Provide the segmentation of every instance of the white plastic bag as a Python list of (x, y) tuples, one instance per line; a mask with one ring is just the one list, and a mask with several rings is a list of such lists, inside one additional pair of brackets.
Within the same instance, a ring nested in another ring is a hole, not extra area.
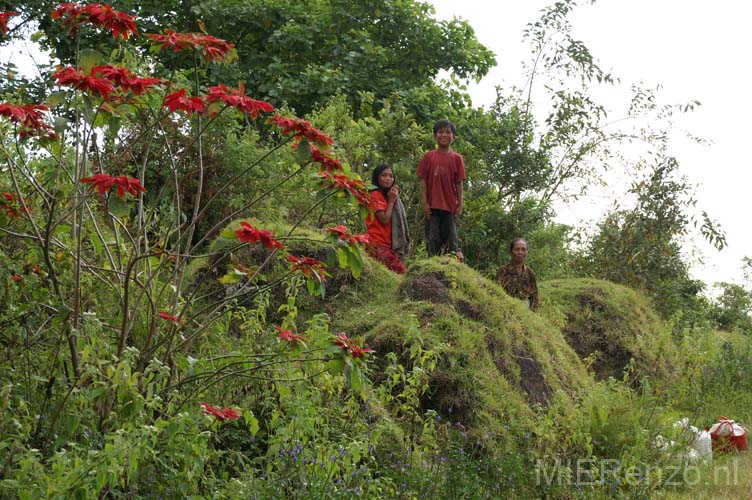
[(712, 439), (710, 433), (704, 430), (701, 431), (694, 426), (689, 424), (689, 419), (685, 417), (674, 423), (674, 427), (685, 429), (691, 436), (688, 453), (683, 454), (684, 457), (693, 460), (702, 459), (708, 461), (712, 460), (713, 456), (712, 447)]

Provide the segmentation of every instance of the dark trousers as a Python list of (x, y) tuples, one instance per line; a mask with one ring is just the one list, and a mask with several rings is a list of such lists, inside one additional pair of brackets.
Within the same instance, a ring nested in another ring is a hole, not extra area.
[(425, 224), (425, 238), (427, 247), (428, 255), (433, 256), (442, 253), (442, 247), (446, 246), (446, 251), (451, 252), (455, 252), (459, 249), (458, 244), (457, 228), (453, 212), (437, 209), (431, 209), (431, 215), (429, 220)]

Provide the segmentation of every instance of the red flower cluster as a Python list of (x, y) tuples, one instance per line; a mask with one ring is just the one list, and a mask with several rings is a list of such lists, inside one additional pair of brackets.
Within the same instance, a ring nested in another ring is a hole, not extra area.
[(180, 319), (178, 316), (170, 315), (169, 313), (165, 312), (159, 312), (158, 315), (161, 318), (171, 322), (175, 324), (179, 324)]
[(10, 18), (19, 15), (19, 13), (14, 11), (7, 11), (3, 12), (0, 12), (0, 33), (5, 34), (7, 33), (7, 24)]
[(186, 112), (190, 117), (194, 112), (203, 113), (205, 109), (204, 101), (199, 97), (188, 97), (184, 88), (165, 96), (163, 106), (168, 108), (170, 112), (175, 112), (177, 109)]
[(240, 418), (241, 414), (235, 410), (228, 408), (223, 408), (215, 407), (203, 402), (198, 403), (203, 407), (207, 415), (211, 415), (223, 421), (226, 420), (236, 419)]
[(205, 99), (207, 103), (218, 101), (222, 101), (227, 105), (247, 114), (254, 119), (258, 117), (259, 112), (271, 112), (275, 110), (274, 106), (267, 102), (253, 99), (245, 95), (245, 90), (243, 84), (239, 83), (238, 89), (228, 87), (222, 83), (217, 86), (210, 87)]
[(326, 281), (326, 268), (324, 262), (308, 257), (299, 258), (292, 255), (288, 255), (287, 260), (292, 263), (291, 268), (291, 272), (301, 271), (307, 278), (311, 278), (314, 273), (318, 275), (321, 281)]
[(347, 337), (346, 334), (341, 332), (336, 336), (334, 340), (334, 344), (340, 347), (344, 351), (349, 354), (354, 358), (364, 358), (366, 354), (369, 354), (374, 352), (372, 349), (361, 347), (352, 340)]
[(146, 192), (146, 190), (140, 183), (138, 179), (125, 176), (113, 177), (107, 174), (100, 173), (89, 177), (81, 178), (80, 181), (86, 183), (91, 183), (97, 190), (100, 194), (104, 194), (110, 191), (113, 187), (117, 187), (119, 198), (123, 198), (126, 192), (135, 197), (142, 192)]
[(357, 235), (352, 235), (348, 233), (347, 226), (339, 225), (334, 227), (325, 229), (325, 232), (337, 235), (339, 239), (347, 242), (348, 243), (358, 244), (359, 243), (368, 243), (368, 235), (364, 233)]
[[(0, 198), (0, 214), (5, 212), (5, 215), (12, 218), (17, 217), (24, 211), (23, 205), (20, 201), (16, 199), (14, 195), (10, 193), (4, 192)], [(28, 213), (31, 212), (31, 208), (27, 207), (25, 211)]]
[(308, 341), (306, 338), (300, 335), (294, 333), (290, 330), (284, 330), (280, 327), (275, 325), (274, 327), (279, 333), (278, 335), (279, 339), (286, 341), (292, 344), (297, 342), (304, 344)]
[(62, 25), (69, 28), (71, 35), (75, 33), (80, 25), (87, 22), (98, 28), (103, 28), (111, 31), (114, 39), (121, 35), (125, 40), (129, 38), (131, 34), (138, 35), (134, 17), (119, 11), (114, 10), (110, 5), (105, 4), (93, 3), (86, 5), (81, 5), (74, 3), (62, 3), (51, 15), (52, 19), (63, 19)]
[(253, 244), (260, 243), (267, 247), (270, 251), (276, 248), (280, 250), (284, 248), (280, 242), (273, 238), (271, 232), (267, 230), (260, 230), (243, 221), (241, 223), (241, 229), (236, 230), (235, 233), (240, 242)]
[(49, 110), (46, 105), (16, 105), (4, 103), (0, 105), (0, 116), (7, 116), (11, 122), (22, 124), (22, 129), (18, 132), (22, 137), (33, 136), (45, 136), (51, 138), (55, 137), (52, 126), (46, 123), (42, 112)]
[(226, 62), (229, 56), (234, 55), (234, 45), (223, 40), (210, 35), (198, 33), (179, 33), (167, 28), (162, 34), (146, 34), (145, 36), (153, 40), (158, 49), (166, 48), (175, 51), (189, 50), (194, 49), (200, 52), (205, 61), (216, 61), (221, 60)]
[(22, 281), (22, 276), (15, 274), (11, 276), (11, 280), (18, 282)]
[(90, 75), (95, 77), (100, 76), (111, 81), (115, 85), (119, 86), (123, 92), (129, 91), (136, 95), (140, 95), (146, 92), (147, 88), (167, 83), (165, 80), (159, 78), (147, 77), (142, 78), (132, 73), (126, 68), (118, 66), (104, 65), (102, 66), (97, 66), (91, 69)]
[(109, 95), (114, 89), (114, 83), (110, 79), (97, 77), (93, 74), (94, 67), (88, 76), (78, 69), (69, 66), (64, 68), (60, 67), (53, 75), (58, 86), (69, 86), (88, 93), (98, 94), (105, 100), (109, 99)]
[(321, 185), (330, 189), (338, 189), (351, 196), (355, 197), (358, 203), (362, 205), (369, 205), (370, 194), (368, 191), (364, 182), (360, 180), (350, 178), (343, 174), (336, 174), (329, 172), (321, 172), (313, 175), (322, 179)]
[(305, 139), (312, 143), (318, 144), (325, 147), (333, 144), (333, 140), (321, 131), (311, 126), (311, 123), (298, 117), (289, 118), (278, 115), (274, 115), (269, 118), (269, 122), (274, 123), (280, 128), (283, 134), (293, 134), (296, 140)]
[(342, 171), (342, 167), (341, 163), (337, 160), (320, 151), (319, 148), (312, 144), (309, 147), (312, 161), (320, 164), (322, 170), (330, 173)]

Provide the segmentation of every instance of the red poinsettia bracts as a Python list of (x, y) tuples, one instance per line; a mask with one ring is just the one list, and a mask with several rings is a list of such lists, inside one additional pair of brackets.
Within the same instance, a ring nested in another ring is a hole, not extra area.
[(12, 218), (18, 217), (22, 212), (31, 213), (31, 208), (27, 206), (24, 211), (25, 199), (16, 200), (15, 195), (4, 191), (0, 197), (0, 213)]
[(203, 402), (198, 403), (204, 408), (206, 414), (213, 416), (222, 421), (226, 420), (230, 420), (240, 418), (241, 414), (237, 411), (230, 408), (223, 408), (215, 407)]
[(298, 117), (284, 117), (280, 115), (275, 115), (269, 118), (269, 122), (277, 125), (281, 130), (282, 134), (288, 135), (291, 134), (298, 140), (305, 139), (310, 142), (317, 144), (325, 148), (333, 144), (333, 140), (321, 131), (311, 126), (311, 123)]
[(59, 68), (53, 75), (58, 86), (67, 86), (92, 94), (97, 94), (107, 101), (111, 94), (114, 90), (114, 83), (109, 79), (88, 75), (77, 69), (69, 66), (64, 68)]
[(350, 178), (343, 174), (337, 174), (329, 172), (321, 172), (313, 175), (322, 179), (321, 185), (330, 189), (339, 189), (347, 195), (355, 197), (358, 203), (362, 205), (368, 205), (370, 196), (368, 191), (364, 182), (360, 180)]
[(260, 243), (265, 246), (270, 250), (277, 249), (284, 249), (283, 245), (273, 237), (270, 231), (266, 230), (261, 230), (252, 226), (248, 223), (244, 221), (240, 223), (241, 225), (241, 229), (236, 230), (235, 233), (240, 242), (253, 244)]
[(235, 52), (234, 45), (211, 35), (199, 33), (180, 33), (167, 29), (161, 34), (146, 34), (145, 36), (153, 40), (155, 46), (159, 49), (169, 49), (177, 52), (185, 50), (196, 50), (201, 54), (205, 61), (227, 61), (235, 56)]
[(140, 183), (138, 179), (125, 176), (113, 177), (107, 174), (100, 173), (89, 177), (81, 178), (80, 181), (86, 183), (91, 183), (94, 188), (101, 194), (107, 193), (115, 186), (118, 191), (118, 197), (123, 198), (127, 192), (135, 197), (146, 190)]
[(158, 315), (161, 318), (167, 321), (169, 321), (177, 325), (180, 321), (180, 319), (178, 316), (172, 315), (166, 312), (159, 312)]
[(284, 330), (280, 327), (275, 325), (274, 327), (278, 332), (278, 338), (292, 344), (298, 343), (305, 344), (307, 343), (307, 339), (300, 335), (294, 333), (290, 330)]
[(19, 13), (14, 11), (6, 11), (4, 12), (0, 12), (0, 33), (5, 34), (7, 33), (7, 24), (10, 18), (14, 17), (19, 15)]
[(310, 143), (309, 147), (312, 161), (321, 165), (321, 170), (332, 173), (342, 171), (342, 164), (337, 160), (320, 151), (319, 148)]
[(53, 127), (45, 122), (43, 113), (49, 109), (44, 105), (16, 105), (8, 103), (4, 103), (0, 105), (0, 116), (5, 116), (13, 123), (20, 124), (22, 128), (18, 131), (20, 137), (36, 136), (53, 138), (55, 135), (53, 131)]
[(292, 255), (288, 255), (287, 260), (292, 264), (290, 270), (292, 272), (300, 271), (308, 278), (312, 278), (314, 273), (319, 277), (321, 281), (326, 281), (326, 270), (325, 263), (319, 260), (308, 257), (299, 258)]
[(136, 95), (142, 95), (148, 89), (157, 85), (166, 84), (165, 80), (158, 78), (148, 77), (142, 78), (131, 72), (126, 68), (118, 66), (104, 65), (92, 68), (90, 72), (90, 76), (104, 78), (110, 80), (114, 86), (119, 86), (123, 92), (129, 91)]
[(356, 342), (348, 338), (345, 333), (340, 332), (334, 339), (334, 344), (340, 347), (345, 352), (349, 354), (354, 358), (364, 358), (368, 354), (375, 352), (371, 349), (359, 346)]
[(93, 3), (84, 6), (74, 3), (62, 3), (51, 15), (52, 19), (63, 19), (62, 25), (69, 28), (71, 34), (75, 34), (79, 26), (85, 23), (89, 23), (98, 28), (111, 31), (114, 39), (121, 35), (126, 40), (132, 35), (138, 35), (134, 17), (128, 14), (115, 10), (109, 5), (105, 4)]
[(267, 102), (253, 99), (245, 95), (245, 89), (241, 82), (237, 89), (229, 87), (223, 84), (216, 86), (210, 87), (208, 93), (205, 98), (206, 102), (210, 103), (219, 101), (223, 102), (228, 106), (233, 107), (242, 112), (247, 114), (254, 119), (258, 117), (259, 112), (274, 112), (274, 106)]
[(339, 225), (334, 227), (328, 228), (324, 230), (327, 234), (328, 233), (336, 235), (339, 239), (348, 243), (359, 244), (363, 244), (368, 243), (368, 235), (364, 233), (363, 234), (353, 235), (349, 233), (347, 227), (342, 225)]
[(194, 97), (188, 96), (184, 88), (165, 96), (163, 106), (168, 108), (169, 112), (174, 112), (177, 110), (185, 111), (190, 117), (194, 112), (203, 113), (205, 110), (205, 102), (199, 97)]

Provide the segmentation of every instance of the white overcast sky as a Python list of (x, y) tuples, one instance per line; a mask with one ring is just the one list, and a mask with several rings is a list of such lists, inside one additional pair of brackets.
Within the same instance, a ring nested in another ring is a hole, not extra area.
[[(693, 0), (602, 0), (594, 4), (582, 2), (571, 15), (573, 37), (583, 41), (602, 67), (620, 77), (623, 84), (640, 83), (652, 87), (662, 85), (659, 96), (663, 103), (677, 103), (697, 98), (703, 105), (696, 111), (680, 118), (670, 151), (680, 162), (682, 171), (697, 188), (698, 208), (705, 210), (726, 230), (728, 247), (719, 253), (697, 236), (694, 247), (706, 258), (693, 267), (693, 275), (709, 284), (720, 281), (743, 283), (741, 269), (743, 256), (752, 256), (752, 231), (748, 222), (752, 195), (752, 174), (748, 149), (749, 120), (752, 115), (752, 64), (749, 52), (752, 47), (752, 32), (748, 25), (752, 12), (752, 2), (725, 0), (713, 2)], [(495, 52), (498, 65), (478, 84), (471, 84), (470, 91), (475, 106), (488, 105), (494, 100), (496, 84), (524, 86), (525, 79), (521, 72), (521, 61), (529, 59), (530, 49), (522, 43), (522, 32), (526, 24), (536, 20), (542, 8), (552, 4), (554, 0), (431, 0), (439, 19), (463, 18), (469, 22), (481, 43)], [(559, 220), (571, 224), (597, 219), (611, 203), (600, 193), (586, 198), (575, 205), (559, 207)], [(701, 146), (683, 138), (680, 128), (711, 141), (711, 145)], [(620, 178), (605, 195), (619, 196), (626, 183)], [(613, 107), (622, 108), (626, 103), (618, 102)], [(688, 256), (694, 246), (687, 245)]]

